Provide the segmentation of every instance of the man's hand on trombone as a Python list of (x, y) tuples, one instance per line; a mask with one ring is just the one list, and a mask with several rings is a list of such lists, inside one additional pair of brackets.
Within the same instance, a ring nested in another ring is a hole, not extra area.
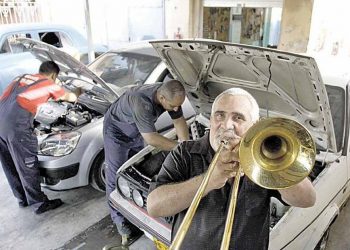
[(238, 151), (239, 147), (240, 137), (235, 136), (233, 137), (226, 137), (223, 139), (224, 147), (220, 154), (212, 175), (210, 179), (208, 184), (207, 191), (215, 189), (219, 189), (223, 187), (227, 181), (236, 176), (237, 171), (239, 166), (239, 158)]

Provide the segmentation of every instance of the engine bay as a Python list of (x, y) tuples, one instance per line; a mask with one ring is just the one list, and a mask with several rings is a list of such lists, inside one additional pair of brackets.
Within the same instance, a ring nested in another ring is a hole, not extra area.
[(94, 111), (89, 110), (82, 105), (78, 103), (73, 104), (65, 102), (48, 102), (40, 107), (35, 118), (35, 127), (37, 134), (48, 134), (56, 132), (73, 130), (78, 127), (90, 122), (92, 119), (102, 117), (102, 115)]
[(75, 103), (71, 103), (63, 101), (50, 101), (41, 105), (38, 109), (34, 121), (34, 125), (36, 134), (41, 136), (66, 131), (74, 130), (84, 125), (102, 117), (108, 109), (112, 101), (105, 97), (103, 92), (104, 90), (98, 87), (93, 88), (85, 91), (80, 95)]

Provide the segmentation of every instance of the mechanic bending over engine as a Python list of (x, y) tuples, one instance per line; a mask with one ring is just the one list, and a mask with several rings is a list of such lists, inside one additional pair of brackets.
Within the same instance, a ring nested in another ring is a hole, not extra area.
[[(125, 92), (118, 100), (111, 105), (104, 118), (104, 141), (106, 172), (106, 189), (107, 201), (110, 194), (115, 188), (116, 175), (117, 171), (127, 159), (139, 151), (144, 147), (144, 140), (147, 144), (158, 148), (162, 150), (169, 151), (179, 144), (178, 142), (167, 138), (157, 133), (155, 123), (160, 115), (167, 110), (172, 119), (176, 130), (179, 141), (189, 140), (189, 134), (186, 122), (183, 116), (181, 105), (184, 103), (186, 94), (183, 86), (178, 80), (171, 80), (166, 82), (134, 87)], [(122, 237), (122, 245), (130, 244), (141, 235), (142, 232), (128, 221), (117, 211), (110, 206), (111, 218), (116, 225), (119, 233)]]
[[(182, 143), (166, 157), (156, 178), (152, 180), (147, 201), (147, 209), (150, 216), (158, 217), (174, 216), (172, 231), (172, 242), (178, 230), (210, 164), (223, 139), (228, 141), (218, 159), (200, 203), (180, 249), (220, 249), (220, 244), (224, 233), (227, 211), (230, 204), (230, 194), (239, 163), (238, 148), (241, 139), (251, 126), (259, 120), (259, 107), (253, 96), (243, 89), (236, 88), (226, 90), (216, 97), (212, 106), (210, 121), (210, 132), (196, 141), (187, 141)], [(235, 216), (229, 247), (230, 250), (259, 250), (268, 249), (269, 241), (270, 198), (275, 197), (284, 203), (299, 207), (310, 207), (314, 205), (316, 198), (316, 192), (310, 180), (306, 177), (299, 183), (282, 190), (271, 190), (260, 187), (244, 175), (241, 180), (238, 192)]]
[(38, 107), (52, 98), (56, 100), (65, 100), (71, 102), (76, 101), (77, 97), (75, 94), (66, 92), (63, 88), (55, 83), (57, 77), (60, 70), (58, 65), (52, 61), (47, 61), (40, 64), (39, 73), (33, 75), (27, 74), (17, 77), (6, 89), (2, 96), (0, 96), (0, 161), (13, 193), (17, 199), (20, 207), (31, 206), (36, 214), (40, 214), (52, 209), (55, 209), (64, 203), (59, 199), (49, 200), (41, 189), (40, 182), (39, 165), (37, 155), (38, 142), (34, 132), (33, 120)]

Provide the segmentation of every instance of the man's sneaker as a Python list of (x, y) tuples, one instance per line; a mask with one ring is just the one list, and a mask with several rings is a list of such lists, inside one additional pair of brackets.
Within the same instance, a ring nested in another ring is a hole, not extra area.
[(35, 212), (37, 214), (41, 214), (49, 210), (55, 209), (62, 205), (63, 203), (61, 199), (52, 199), (54, 200), (49, 200), (44, 202)]
[(25, 201), (19, 201), (18, 204), (19, 207), (23, 208), (28, 206), (28, 203)]
[(143, 231), (142, 231), (138, 229), (137, 230), (133, 230), (131, 234), (127, 235), (122, 235), (122, 246), (129, 246), (133, 243), (143, 235)]

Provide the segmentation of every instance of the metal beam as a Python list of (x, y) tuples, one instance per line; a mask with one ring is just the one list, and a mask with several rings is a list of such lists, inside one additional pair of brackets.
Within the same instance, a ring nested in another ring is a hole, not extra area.
[(92, 33), (91, 28), (90, 12), (89, 5), (89, 0), (85, 0), (85, 18), (87, 34), (88, 46), (88, 62), (90, 63), (95, 59), (95, 55), (93, 45)]

